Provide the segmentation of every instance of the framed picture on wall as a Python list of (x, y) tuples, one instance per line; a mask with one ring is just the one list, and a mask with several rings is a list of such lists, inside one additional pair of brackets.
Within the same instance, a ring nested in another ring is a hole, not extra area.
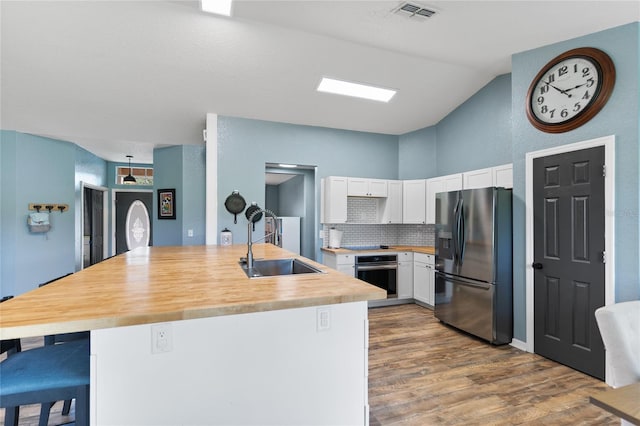
[(175, 189), (158, 189), (158, 219), (176, 219), (175, 206)]

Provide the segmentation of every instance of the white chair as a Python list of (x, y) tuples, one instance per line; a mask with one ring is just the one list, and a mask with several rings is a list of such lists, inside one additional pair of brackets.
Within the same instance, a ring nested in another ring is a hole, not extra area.
[[(635, 301), (623, 302), (599, 308), (594, 312), (607, 354), (610, 367), (608, 371), (609, 375), (607, 382), (616, 388), (640, 381), (640, 300)], [(622, 420), (620, 425), (632, 425), (626, 421)]]

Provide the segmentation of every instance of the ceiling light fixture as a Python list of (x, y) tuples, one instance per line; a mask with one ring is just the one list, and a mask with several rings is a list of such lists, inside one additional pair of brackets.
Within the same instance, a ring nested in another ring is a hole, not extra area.
[(124, 176), (123, 183), (126, 184), (134, 184), (137, 182), (135, 178), (135, 177), (132, 176), (131, 159), (134, 156), (129, 155), (125, 156), (128, 158), (129, 166), (129, 173), (125, 178)]
[(349, 82), (323, 77), (317, 89), (318, 91), (367, 99), (384, 102), (389, 102), (396, 93), (395, 90), (388, 89), (362, 84)]
[(297, 165), (289, 164), (279, 164), (279, 167), (286, 168), (297, 168)]
[(232, 6), (232, 0), (201, 0), (201, 10), (205, 12), (217, 14), (227, 16), (231, 16)]

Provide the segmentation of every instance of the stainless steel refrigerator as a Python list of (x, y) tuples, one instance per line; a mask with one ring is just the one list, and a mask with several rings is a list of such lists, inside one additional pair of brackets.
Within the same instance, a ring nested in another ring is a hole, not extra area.
[(277, 230), (277, 234), (273, 234), (276, 229), (273, 217), (267, 217), (265, 220), (265, 242), (273, 244), (300, 255), (301, 245), (301, 217), (278, 217)]
[(512, 190), (503, 188), (482, 188), (436, 194), (436, 253), (435, 316), (443, 322), (495, 344), (511, 343), (513, 331), (512, 259)]

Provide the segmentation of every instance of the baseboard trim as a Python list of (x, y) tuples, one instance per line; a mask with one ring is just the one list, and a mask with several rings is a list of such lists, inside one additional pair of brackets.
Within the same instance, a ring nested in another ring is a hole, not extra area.
[(509, 344), (512, 346), (523, 351), (528, 352), (526, 342), (516, 339), (512, 339), (511, 343)]

